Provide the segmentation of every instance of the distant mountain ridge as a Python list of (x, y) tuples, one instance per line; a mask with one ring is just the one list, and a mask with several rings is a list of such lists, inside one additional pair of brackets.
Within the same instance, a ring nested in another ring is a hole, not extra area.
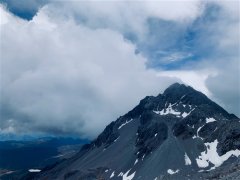
[[(56, 162), (60, 157), (64, 158), (65, 149), (67, 150), (71, 148), (73, 150), (78, 151), (82, 145), (88, 142), (87, 140), (70, 138), (64, 137), (44, 137), (26, 141), (22, 140), (20, 141), (18, 140), (0, 141), (0, 169), (7, 169), (13, 171), (23, 170), (27, 170), (31, 168), (41, 168), (49, 164)], [(0, 175), (1, 177), (1, 172)]]
[(221, 107), (212, 101), (204, 94), (186, 85), (175, 83), (165, 90), (164, 93), (157, 96), (147, 96), (132, 110), (110, 123), (98, 137), (89, 144), (84, 145), (79, 153), (74, 156), (51, 167), (45, 169), (33, 178), (38, 179), (82, 179), (86, 180), (105, 179), (121, 179), (125, 180), (138, 179), (148, 180), (169, 179), (230, 178), (240, 179), (240, 164), (239, 160), (240, 152), (240, 120), (237, 116), (230, 114)]

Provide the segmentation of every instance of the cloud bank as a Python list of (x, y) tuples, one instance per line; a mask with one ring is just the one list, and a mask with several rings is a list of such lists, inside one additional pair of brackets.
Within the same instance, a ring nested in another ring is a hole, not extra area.
[(205, 93), (229, 110), (239, 115), (239, 51), (239, 41), (235, 41), (239, 34), (239, 10), (237, 5), (233, 3), (192, 1), (183, 2), (146, 2), (142, 1), (138, 3), (126, 2), (107, 3), (87, 2), (59, 2), (53, 1), (38, 10), (37, 14), (29, 21), (24, 20), (10, 13), (4, 6), (0, 6), (1, 19), (0, 23), (1, 37), (1, 93), (0, 102), (1, 114), (0, 133), (42, 133), (59, 135), (76, 135), (86, 138), (94, 138), (110, 122), (131, 109), (146, 95), (157, 95), (173, 82), (182, 81)]
[(49, 18), (47, 10), (43, 9), (34, 17), (32, 21), (25, 21), (12, 16), (1, 7), (1, 12), (5, 17), (1, 23), (2, 27), (2, 61), (1, 84), (2, 88), (1, 109), (2, 114), (1, 125), (2, 131), (19, 132), (23, 132), (27, 129), (33, 131), (61, 134), (79, 134), (83, 137), (91, 138), (96, 136), (108, 123), (129, 110), (145, 95), (156, 95), (174, 80), (159, 78), (156, 77), (154, 70), (146, 69), (145, 63), (146, 59), (139, 54), (135, 54), (135, 47), (120, 34), (114, 31), (107, 29), (101, 29), (93, 30), (80, 25), (76, 25), (74, 21), (69, 20), (62, 23), (54, 19)]

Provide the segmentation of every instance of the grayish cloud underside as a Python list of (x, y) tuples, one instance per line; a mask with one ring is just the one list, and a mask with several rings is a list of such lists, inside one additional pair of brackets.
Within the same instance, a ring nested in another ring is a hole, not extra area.
[[(73, 1), (68, 3), (54, 1), (41, 8), (31, 21), (25, 21), (11, 14), (2, 6), (0, 7), (1, 13), (1, 90), (1, 114), (0, 133), (33, 133), (40, 132), (52, 134), (80, 135), (82, 137), (93, 138), (111, 121), (115, 120), (119, 116), (125, 113), (138, 103), (140, 99), (147, 95), (156, 95), (164, 90), (167, 86), (176, 81), (182, 81), (205, 93), (225, 107), (229, 111), (239, 115), (240, 103), (239, 90), (240, 83), (239, 46), (239, 9), (236, 2), (221, 2), (211, 1), (211, 5), (219, 7), (209, 24), (205, 19), (208, 3), (200, 1), (174, 2), (149, 2), (133, 3), (127, 2), (109, 3), (79, 2)], [(196, 62), (192, 62), (177, 71), (167, 71), (160, 68), (146, 68), (150, 60), (141, 49), (147, 49), (151, 53), (151, 45), (159, 45), (159, 49), (152, 51), (164, 55), (160, 64), (170, 61), (183, 63), (185, 58), (194, 58), (195, 51), (165, 50), (171, 48), (177, 39), (187, 32), (189, 28), (195, 26), (199, 32), (194, 40), (198, 46), (193, 47), (203, 54)], [(158, 27), (156, 32), (149, 31), (148, 23), (151, 18), (163, 22)], [(172, 27), (176, 27), (174, 32), (167, 33)], [(141, 46), (146, 42), (146, 47)], [(208, 52), (207, 56), (203, 55)]]

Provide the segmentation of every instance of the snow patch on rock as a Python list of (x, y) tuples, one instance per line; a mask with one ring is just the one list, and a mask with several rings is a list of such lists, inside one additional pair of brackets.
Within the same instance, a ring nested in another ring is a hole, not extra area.
[(175, 171), (171, 169), (169, 169), (168, 168), (167, 173), (173, 175), (171, 174), (175, 174), (179, 172), (179, 169), (175, 170)]
[(119, 137), (115, 139), (114, 142), (116, 142), (119, 138)]
[(182, 115), (183, 119), (184, 118), (191, 114), (191, 112), (196, 108), (193, 108), (190, 112), (186, 113), (188, 112), (183, 112)]
[(27, 171), (32, 172), (41, 172), (41, 170), (39, 169), (30, 169)]
[(115, 174), (114, 175), (115, 171), (113, 171), (110, 177), (111, 178), (113, 178)]
[(199, 131), (203, 128), (205, 124), (204, 125), (198, 128), (197, 131), (197, 136), (195, 137), (199, 138), (204, 139), (199, 136)]
[(185, 165), (191, 165), (191, 161), (187, 154), (185, 153), (184, 157), (185, 159)]
[(131, 169), (129, 170), (124, 174), (123, 174), (122, 178), (124, 178), (121, 180), (132, 180), (134, 177), (136, 172), (133, 173), (129, 175), (127, 174), (129, 173)]
[(181, 112), (176, 111), (172, 108), (174, 104), (172, 106), (171, 102), (168, 107), (165, 109), (160, 110), (162, 111), (152, 111), (157, 114), (162, 115), (172, 114), (177, 116), (181, 114)]
[(119, 126), (118, 129), (120, 129), (124, 126), (132, 121), (134, 119), (129, 119), (131, 120), (127, 121)]
[(123, 176), (123, 173), (121, 171), (118, 176)]
[(206, 118), (206, 123), (208, 123), (216, 121), (216, 119), (212, 118)]
[(208, 143), (204, 143), (207, 149), (203, 152), (201, 152), (201, 154), (196, 160), (197, 163), (200, 168), (204, 168), (208, 167), (210, 162), (215, 166), (210, 169), (215, 169), (215, 168), (220, 166), (221, 165), (232, 156), (236, 156), (236, 157), (240, 156), (240, 150), (233, 150), (229, 151), (225, 154), (221, 156), (219, 156), (217, 152), (217, 147), (218, 141), (217, 138), (214, 142)]

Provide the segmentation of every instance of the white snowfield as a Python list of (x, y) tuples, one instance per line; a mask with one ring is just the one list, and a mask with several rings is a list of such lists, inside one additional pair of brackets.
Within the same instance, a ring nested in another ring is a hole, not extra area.
[(39, 169), (30, 169), (27, 171), (32, 172), (41, 172), (41, 170)]
[(219, 156), (217, 152), (217, 147), (218, 141), (217, 139), (213, 142), (209, 143), (205, 143), (207, 150), (201, 153), (201, 154), (196, 160), (197, 163), (200, 168), (205, 168), (209, 166), (209, 162), (211, 162), (214, 166), (209, 170), (215, 169), (215, 168), (220, 166), (221, 165), (232, 156), (236, 156), (236, 157), (240, 156), (240, 150), (232, 150), (221, 156)]
[(185, 152), (184, 158), (185, 156), (185, 165), (191, 165), (191, 161), (187, 154)]
[(175, 171), (171, 169), (169, 169), (168, 168), (167, 173), (173, 175), (171, 174), (175, 174), (179, 172), (179, 169), (178, 169)]
[(206, 123), (208, 123), (216, 121), (216, 119), (212, 118), (206, 118)]
[(127, 121), (118, 127), (118, 129), (120, 129), (124, 126), (132, 121), (134, 119), (129, 119), (131, 120)]

